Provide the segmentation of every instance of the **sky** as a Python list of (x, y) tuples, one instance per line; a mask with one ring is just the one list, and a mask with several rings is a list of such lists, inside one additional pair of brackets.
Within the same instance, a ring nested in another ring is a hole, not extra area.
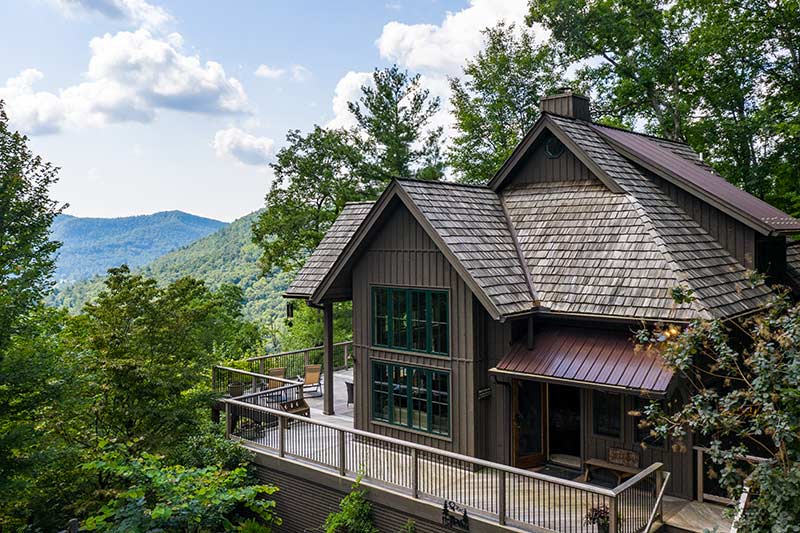
[[(447, 76), (459, 75), (462, 64), (482, 48), (481, 30), (502, 20), (523, 24), (527, 0), (270, 1), (266, 0), (5, 0), (0, 3), (0, 20), (6, 21), (0, 41), (0, 94), (13, 128), (28, 134), (32, 150), (61, 168), (60, 179), (51, 192), (55, 199), (70, 204), (66, 212), (75, 216), (110, 217), (144, 214), (176, 209), (229, 222), (261, 207), (273, 175), (268, 165), (284, 144), (287, 130), (309, 131), (314, 125), (345, 126), (353, 124), (345, 102), (356, 99), (373, 69), (395, 64), (421, 74), (424, 86), (448, 103)], [(450, 121), (446, 106), (435, 120), (447, 129)]]

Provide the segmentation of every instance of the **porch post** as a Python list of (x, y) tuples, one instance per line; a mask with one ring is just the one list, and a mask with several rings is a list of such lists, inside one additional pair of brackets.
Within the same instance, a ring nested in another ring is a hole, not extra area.
[(331, 301), (323, 303), (323, 334), (324, 366), (323, 414), (328, 415), (334, 415), (334, 394), (333, 390), (334, 384), (334, 379), (333, 375), (334, 363), (333, 328), (333, 309)]

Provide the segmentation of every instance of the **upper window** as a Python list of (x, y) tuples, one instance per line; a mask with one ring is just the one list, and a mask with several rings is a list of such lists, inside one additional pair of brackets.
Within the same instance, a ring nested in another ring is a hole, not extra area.
[(597, 391), (593, 391), (593, 428), (596, 435), (618, 438), (622, 437), (622, 397), (618, 394), (608, 393)]
[(402, 349), (447, 356), (449, 352), (449, 309), (447, 292), (400, 288), (372, 287), (372, 335), (373, 345)]

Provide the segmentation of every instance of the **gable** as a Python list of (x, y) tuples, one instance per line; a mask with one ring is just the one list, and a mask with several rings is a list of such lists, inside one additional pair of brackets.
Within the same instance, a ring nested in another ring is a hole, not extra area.
[(537, 142), (522, 159), (519, 165), (511, 171), (506, 181), (506, 187), (512, 186), (516, 184), (523, 184), (566, 181), (571, 182), (582, 182), (591, 181), (598, 182), (597, 176), (575, 155), (573, 151), (567, 148), (549, 131), (544, 130)]

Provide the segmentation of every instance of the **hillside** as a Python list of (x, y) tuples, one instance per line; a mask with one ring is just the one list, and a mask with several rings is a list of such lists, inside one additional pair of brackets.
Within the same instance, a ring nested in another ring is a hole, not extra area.
[(66, 215), (57, 216), (52, 228), (52, 238), (63, 243), (59, 251), (55, 275), (58, 282), (83, 280), (105, 272), (109, 268), (125, 264), (133, 268), (141, 266), (158, 257), (216, 231), (227, 224), (216, 220), (201, 217), (178, 211), (169, 211), (149, 215), (115, 218), (83, 218)]
[[(190, 244), (156, 259), (136, 270), (144, 275), (155, 278), (162, 283), (168, 283), (184, 276), (191, 276), (205, 281), (213, 287), (226, 283), (242, 287), (246, 301), (245, 313), (248, 318), (268, 323), (284, 314), (284, 302), (281, 295), (288, 285), (290, 276), (281, 272), (275, 272), (266, 277), (262, 276), (258, 261), (260, 249), (251, 242), (251, 226), (259, 212), (254, 212), (239, 219), (213, 233)], [(97, 277), (90, 280), (59, 286), (50, 303), (67, 307), (74, 311), (80, 310), (84, 303), (94, 297), (102, 288), (102, 278)]]

